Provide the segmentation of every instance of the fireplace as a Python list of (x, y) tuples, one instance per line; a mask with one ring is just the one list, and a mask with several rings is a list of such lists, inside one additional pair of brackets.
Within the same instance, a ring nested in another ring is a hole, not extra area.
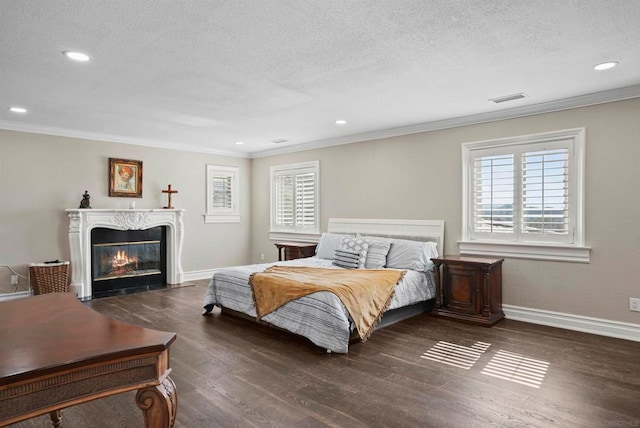
[(166, 253), (165, 226), (160, 226), (144, 230), (130, 230), (122, 231), (105, 228), (94, 228), (91, 233), (92, 254), (91, 263), (92, 294), (94, 298), (161, 288), (166, 285)]
[[(142, 287), (147, 289), (168, 284), (179, 284), (183, 282), (184, 276), (181, 263), (184, 230), (183, 209), (67, 209), (69, 216), (69, 239), (71, 262), (71, 290), (84, 300), (105, 295), (128, 292), (129, 287)], [(100, 235), (107, 229), (107, 234), (116, 233), (111, 237), (94, 239), (96, 235)], [(108, 267), (111, 262), (113, 269), (110, 273)], [(97, 267), (91, 262), (98, 261)], [(155, 241), (161, 241), (159, 247)]]

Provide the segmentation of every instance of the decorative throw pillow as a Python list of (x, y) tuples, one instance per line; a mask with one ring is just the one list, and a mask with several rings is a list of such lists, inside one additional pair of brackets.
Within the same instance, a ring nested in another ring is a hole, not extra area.
[(384, 268), (387, 262), (387, 254), (389, 253), (391, 245), (391, 239), (367, 239), (369, 246), (367, 252), (365, 263), (365, 269), (380, 269)]
[(351, 269), (358, 269), (359, 259), (360, 256), (358, 252), (349, 250), (337, 249), (335, 252), (334, 258), (332, 264), (341, 267)]
[(369, 244), (366, 240), (358, 238), (348, 237), (344, 237), (340, 249), (355, 252), (358, 254), (358, 268), (360, 269), (364, 268)]
[(391, 247), (387, 256), (386, 268), (407, 269), (418, 271), (427, 271), (432, 265), (431, 259), (438, 256), (435, 242), (422, 242), (410, 240), (397, 239), (393, 239)]
[(326, 233), (322, 233), (316, 252), (316, 257), (323, 259), (332, 260), (335, 254), (335, 250), (341, 247), (343, 239), (349, 235), (329, 233), (324, 232)]

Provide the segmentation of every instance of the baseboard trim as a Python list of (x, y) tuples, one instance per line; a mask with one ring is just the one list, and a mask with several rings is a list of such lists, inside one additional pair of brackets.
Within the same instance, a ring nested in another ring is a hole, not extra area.
[[(203, 270), (187, 272), (184, 272), (183, 281), (184, 282), (206, 279), (210, 279), (216, 271), (220, 269), (209, 269), (207, 270)], [(0, 293), (0, 301), (7, 301), (30, 296), (31, 295), (31, 291), (23, 291), (25, 292), (7, 293)]]
[(196, 271), (184, 272), (184, 281), (190, 281), (206, 279), (210, 279), (216, 271), (220, 270), (218, 269), (208, 269), (206, 270), (200, 270)]
[(24, 291), (22, 292), (8, 293), (4, 293), (0, 294), (0, 301), (6, 301), (31, 296), (31, 292), (29, 291)]
[(509, 319), (577, 331), (617, 338), (640, 342), (640, 324), (635, 324), (563, 313), (522, 307), (510, 305), (503, 305), (503, 311), (507, 319)]

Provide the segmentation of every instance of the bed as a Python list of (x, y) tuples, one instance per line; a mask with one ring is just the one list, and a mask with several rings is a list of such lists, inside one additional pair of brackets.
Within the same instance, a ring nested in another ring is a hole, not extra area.
[[(203, 299), (204, 315), (210, 314), (215, 306), (222, 308), (223, 312), (256, 319), (256, 308), (250, 280), (255, 273), (261, 273), (273, 266), (284, 267), (288, 266), (330, 269), (345, 269), (334, 264), (339, 262), (333, 254), (339, 254), (333, 250), (344, 246), (344, 237), (365, 240), (369, 243), (376, 241), (389, 242), (388, 252), (382, 261), (372, 259), (372, 263), (390, 263), (389, 269), (402, 270), (402, 278), (394, 288), (392, 296), (381, 319), (374, 327), (378, 329), (431, 309), (435, 296), (435, 287), (430, 257), (437, 257), (437, 251), (442, 252), (444, 241), (444, 221), (434, 220), (333, 219), (329, 220), (327, 232), (322, 234), (314, 257), (281, 262), (247, 265), (221, 269), (216, 271), (209, 283)], [(275, 310), (261, 317), (260, 322), (303, 336), (318, 346), (332, 352), (347, 354), (350, 342), (357, 337), (353, 320), (342, 301), (333, 292), (319, 291), (292, 300)], [(373, 257), (373, 246), (378, 244), (372, 244), (369, 257)], [(415, 247), (420, 254), (412, 254)]]

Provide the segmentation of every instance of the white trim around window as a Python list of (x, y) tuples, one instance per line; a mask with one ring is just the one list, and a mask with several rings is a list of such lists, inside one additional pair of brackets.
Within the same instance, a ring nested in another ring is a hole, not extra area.
[(235, 223), (240, 222), (239, 197), (239, 168), (235, 167), (214, 165), (206, 165), (206, 214), (204, 214), (204, 219), (205, 223)]
[(318, 237), (320, 233), (320, 189), (320, 177), (319, 160), (300, 163), (272, 166), (270, 170), (270, 239), (280, 239), (308, 241)]
[(459, 243), (460, 254), (483, 255), (588, 263), (591, 249), (585, 245), (585, 128), (580, 128), (517, 137), (468, 143), (462, 145), (463, 220), (462, 239)]

